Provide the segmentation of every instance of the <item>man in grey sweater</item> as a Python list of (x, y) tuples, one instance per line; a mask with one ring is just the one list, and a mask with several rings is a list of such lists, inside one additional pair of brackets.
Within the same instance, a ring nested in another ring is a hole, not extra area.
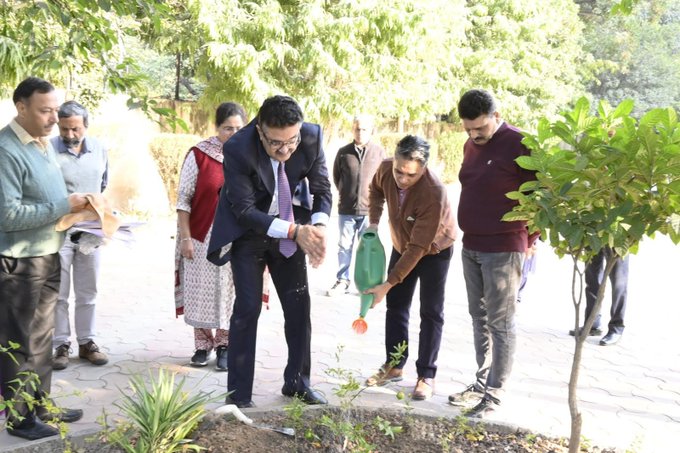
[[(80, 248), (82, 233), (69, 229), (64, 244), (59, 252), (61, 265), (61, 284), (55, 312), (55, 321), (53, 370), (60, 370), (68, 367), (71, 348), (70, 338), (71, 332), (69, 317), (69, 301), (71, 282), (73, 282), (73, 292), (75, 297), (74, 322), (79, 357), (99, 366), (107, 363), (108, 359), (95, 342), (95, 311), (98, 288), (98, 282), (100, 259), (100, 248), (89, 250)], [(89, 120), (88, 112), (85, 107), (74, 101), (67, 101), (59, 108), (58, 117), (59, 136), (51, 138), (51, 143), (53, 147), (66, 184), (67, 192), (100, 193), (106, 188), (108, 180), (108, 163), (107, 152), (103, 144), (93, 137), (86, 136)]]
[[(67, 194), (66, 187), (52, 148), (47, 139), (57, 121), (58, 102), (54, 87), (47, 81), (30, 76), (19, 84), (12, 95), (18, 114), (7, 126), (0, 130), (0, 349), (0, 379), (2, 394), (9, 407), (7, 432), (11, 435), (33, 440), (59, 434), (59, 430), (42, 422), (56, 420), (66, 422), (76, 421), (82, 417), (82, 410), (59, 409), (55, 414), (46, 408), (51, 385), (52, 368), (51, 364), (52, 336), (54, 325), (54, 309), (58, 294), (60, 278), (59, 250), (65, 237), (54, 229), (58, 219), (65, 214), (82, 210), (88, 201), (82, 193)], [(33, 403), (28, 405), (23, 393), (32, 391), (29, 379), (38, 379)]]

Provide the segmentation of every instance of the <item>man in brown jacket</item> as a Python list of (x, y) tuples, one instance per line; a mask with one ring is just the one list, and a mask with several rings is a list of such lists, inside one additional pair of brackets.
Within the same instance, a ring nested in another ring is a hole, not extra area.
[(408, 334), (409, 314), (416, 283), (420, 279), (420, 315), (421, 319), (416, 366), (418, 378), (411, 398), (415, 400), (425, 400), (432, 396), (437, 368), (436, 363), (441, 341), (446, 281), (455, 238), (455, 222), (445, 187), (427, 166), (430, 144), (420, 137), (408, 135), (398, 142), (394, 159), (384, 161), (377, 170), (370, 187), (369, 228), (376, 230), (386, 201), (393, 248), (389, 262), (387, 281), (365, 292), (374, 294), (374, 306), (386, 298), (387, 306), (385, 336), (386, 360), (378, 372), (366, 381), (367, 386), (382, 385), (401, 380), (404, 366), (408, 356), (408, 347), (397, 364), (390, 365), (390, 356), (402, 342), (409, 344)]

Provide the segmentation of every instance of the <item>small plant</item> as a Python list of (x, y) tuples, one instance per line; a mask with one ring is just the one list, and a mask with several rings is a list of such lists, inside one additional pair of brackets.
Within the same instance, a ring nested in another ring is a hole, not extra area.
[(114, 429), (107, 432), (108, 441), (129, 453), (167, 453), (193, 451), (200, 451), (204, 449), (193, 442), (189, 437), (205, 414), (205, 404), (217, 399), (210, 394), (202, 393), (191, 395), (183, 391), (185, 377), (175, 384), (176, 374), (167, 372), (161, 369), (155, 379), (152, 375), (148, 387), (140, 376), (133, 376), (130, 381), (132, 395), (124, 395), (122, 402), (116, 404), (129, 421), (121, 423)]
[(389, 353), (390, 359), (389, 366), (393, 367), (399, 364), (403, 358), (408, 346), (405, 340), (403, 342), (395, 346), (395, 350)]
[[(326, 374), (336, 379), (340, 382), (332, 391), (340, 400), (339, 410), (335, 409), (326, 410), (313, 427), (304, 428), (304, 410), (305, 406), (299, 398), (294, 398), (284, 409), (288, 419), (296, 431), (300, 432), (304, 431), (304, 439), (316, 447), (321, 448), (321, 439), (314, 430), (316, 426), (328, 429), (332, 435), (340, 440), (342, 451), (348, 450), (354, 452), (370, 452), (375, 448), (366, 439), (366, 433), (364, 425), (356, 422), (353, 418), (354, 401), (366, 388), (361, 383), (353, 372), (339, 366), (325, 370)], [(394, 440), (395, 436), (403, 431), (403, 427), (393, 425), (388, 421), (378, 416), (371, 422), (373, 426), (382, 433)], [(394, 352), (390, 354), (390, 366), (394, 366), (401, 361), (408, 345), (404, 342), (396, 347)], [(336, 362), (340, 363), (344, 345), (338, 345), (335, 355)], [(401, 399), (406, 398), (402, 391)]]
[(363, 424), (357, 423), (350, 419), (346, 412), (338, 419), (334, 418), (331, 414), (326, 414), (322, 415), (319, 421), (319, 425), (328, 428), (334, 436), (343, 440), (342, 447), (343, 451), (348, 449), (353, 452), (367, 452), (372, 451), (374, 447), (365, 439), (365, 432)]
[(464, 436), (467, 440), (477, 442), (483, 440), (486, 436), (486, 434), (482, 424), (471, 425), (468, 418), (463, 416), (458, 416), (455, 419), (456, 426), (455, 424), (454, 434), (458, 436)]
[(380, 432), (389, 437), (393, 440), (395, 439), (395, 434), (400, 434), (403, 430), (403, 426), (398, 426), (392, 425), (390, 421), (383, 419), (378, 415), (373, 422)]
[(580, 443), (580, 447), (582, 451), (590, 451), (591, 447), (592, 447), (591, 440), (587, 437), (583, 435), (581, 435)]
[(297, 431), (301, 429), (303, 424), (303, 419), (305, 404), (298, 396), (292, 398), (292, 401), (284, 407), (284, 411), (293, 428)]
[[(40, 380), (37, 374), (31, 371), (24, 371), (18, 373), (17, 377), (7, 383), (16, 388), (13, 399), (5, 400), (0, 394), (0, 413), (6, 412), (6, 417), (0, 423), (0, 429), (4, 429), (7, 424), (11, 425), (10, 418), (21, 422), (25, 417), (18, 412), (15, 406), (18, 400), (27, 407), (29, 411), (33, 411), (39, 406), (43, 408), (50, 413), (55, 414), (60, 412), (48, 395), (43, 395), (40, 386)], [(7, 346), (0, 345), (0, 354), (6, 354), (14, 363), (18, 365), (18, 363), (12, 352), (20, 348), (20, 344), (10, 341)], [(61, 438), (65, 439), (68, 432), (67, 424), (61, 422), (50, 422), (57, 426)], [(65, 453), (71, 453), (70, 443), (66, 440), (65, 445)]]
[(455, 438), (455, 434), (450, 432), (443, 435), (441, 436), (439, 440), (441, 451), (444, 452), (448, 453), (451, 449), (451, 443), (454, 439)]

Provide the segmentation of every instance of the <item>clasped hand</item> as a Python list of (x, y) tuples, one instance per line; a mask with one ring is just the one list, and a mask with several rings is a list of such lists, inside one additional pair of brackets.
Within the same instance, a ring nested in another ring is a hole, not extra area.
[(68, 201), (70, 208), (70, 213), (74, 213), (82, 210), (88, 205), (89, 201), (86, 197), (86, 194), (80, 193), (73, 193), (68, 196)]
[(310, 265), (314, 268), (316, 268), (322, 264), (325, 257), (326, 249), (325, 227), (321, 227), (310, 225), (300, 225), (296, 241), (309, 258)]

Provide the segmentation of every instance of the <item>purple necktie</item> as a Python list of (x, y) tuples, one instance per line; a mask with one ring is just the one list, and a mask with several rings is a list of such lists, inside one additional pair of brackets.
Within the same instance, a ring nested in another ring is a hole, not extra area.
[[(291, 195), (290, 188), (286, 174), (284, 170), (284, 163), (279, 161), (278, 170), (278, 196), (279, 218), (290, 222), (294, 222), (294, 219), (291, 200)], [(279, 251), (287, 258), (293, 255), (297, 249), (297, 244), (293, 240), (282, 238), (279, 243)]]

